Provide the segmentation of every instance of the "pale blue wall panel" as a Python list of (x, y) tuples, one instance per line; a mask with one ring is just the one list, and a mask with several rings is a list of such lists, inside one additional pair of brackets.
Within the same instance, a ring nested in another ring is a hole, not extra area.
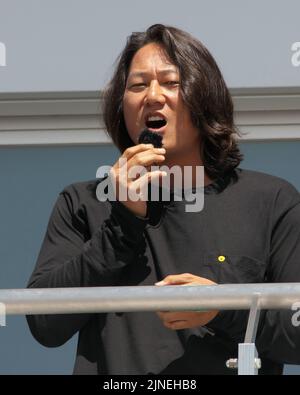
[[(117, 150), (111, 146), (89, 146), (91, 147), (27, 148), (0, 148), (0, 180), (1, 184), (0, 203), (0, 288), (21, 288), (25, 286), (32, 270), (44, 235), (51, 210), (59, 192), (70, 183), (94, 178), (98, 166), (105, 164), (113, 164), (119, 155)], [(48, 349), (41, 346), (32, 339), (23, 316), (8, 317), (6, 327), (0, 327), (0, 373), (14, 374), (37, 373), (71, 373), (75, 354), (76, 342), (76, 337), (66, 345), (57, 349)], [(244, 167), (266, 172), (285, 178), (291, 182), (300, 190), (300, 178), (299, 174), (300, 164), (300, 141), (296, 142), (260, 143), (244, 143), (240, 146), (245, 155)], [(300, 367), (289, 367), (288, 373), (300, 373)]]

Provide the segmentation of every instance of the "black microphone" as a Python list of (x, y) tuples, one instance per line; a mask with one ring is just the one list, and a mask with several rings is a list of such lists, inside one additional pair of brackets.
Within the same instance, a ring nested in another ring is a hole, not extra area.
[[(152, 132), (147, 128), (145, 128), (141, 133), (139, 137), (138, 142), (140, 144), (153, 144), (154, 148), (159, 148), (163, 147), (162, 141), (163, 137), (158, 133)], [(157, 207), (157, 201), (155, 205), (151, 200), (151, 184), (149, 181), (148, 188), (148, 193), (147, 210), (147, 214), (146, 216), (151, 218), (158, 214), (155, 209), (156, 205)], [(153, 219), (155, 223), (158, 219), (153, 218)]]
[(154, 144), (152, 145), (156, 148), (160, 148), (164, 145), (162, 143), (162, 139), (163, 137), (158, 133), (152, 132), (147, 128), (145, 128), (141, 133), (139, 137), (138, 142), (140, 144)]

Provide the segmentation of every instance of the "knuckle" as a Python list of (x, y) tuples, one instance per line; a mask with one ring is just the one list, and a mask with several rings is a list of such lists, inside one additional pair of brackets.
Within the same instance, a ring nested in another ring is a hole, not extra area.
[(136, 164), (140, 166), (141, 165), (143, 164), (143, 158), (139, 156), (137, 156), (136, 160)]
[(127, 156), (132, 154), (132, 152), (133, 154), (135, 150), (135, 146), (131, 146), (133, 147), (128, 147), (123, 153), (123, 155)]
[(123, 153), (121, 157), (127, 157), (130, 153), (130, 151), (131, 153), (130, 148), (127, 148)]

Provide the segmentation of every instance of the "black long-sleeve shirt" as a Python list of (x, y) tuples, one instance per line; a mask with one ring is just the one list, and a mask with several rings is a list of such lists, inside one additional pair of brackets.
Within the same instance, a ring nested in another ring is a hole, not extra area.
[[(137, 217), (120, 202), (99, 202), (96, 196), (96, 187), (101, 180), (93, 180), (69, 185), (60, 193), (52, 212), (36, 266), (29, 282), (29, 288), (150, 285), (170, 274), (189, 273), (208, 278), (217, 283), (300, 282), (300, 194), (288, 181), (263, 173), (237, 168), (228, 179), (220, 179), (205, 188), (204, 210), (197, 212), (185, 212), (185, 201), (158, 202), (150, 204), (147, 218)], [(237, 355), (237, 345), (244, 337), (248, 315), (247, 311), (222, 311), (206, 326), (214, 331), (214, 336), (202, 328), (173, 331), (164, 327), (155, 312), (27, 316), (32, 335), (43, 345), (53, 347), (61, 345), (79, 331), (78, 346), (74, 374), (234, 374), (225, 365), (226, 360)], [(282, 373), (282, 363), (300, 364), (300, 328), (291, 324), (292, 310), (269, 310), (262, 313), (257, 339), (257, 348), (262, 361), (261, 373)], [(220, 255), (226, 258), (220, 262)]]

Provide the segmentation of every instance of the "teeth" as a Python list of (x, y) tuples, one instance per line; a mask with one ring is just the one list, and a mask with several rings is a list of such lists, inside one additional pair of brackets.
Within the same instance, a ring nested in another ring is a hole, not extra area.
[(150, 116), (148, 119), (148, 121), (155, 121), (164, 120), (164, 118), (160, 116)]

